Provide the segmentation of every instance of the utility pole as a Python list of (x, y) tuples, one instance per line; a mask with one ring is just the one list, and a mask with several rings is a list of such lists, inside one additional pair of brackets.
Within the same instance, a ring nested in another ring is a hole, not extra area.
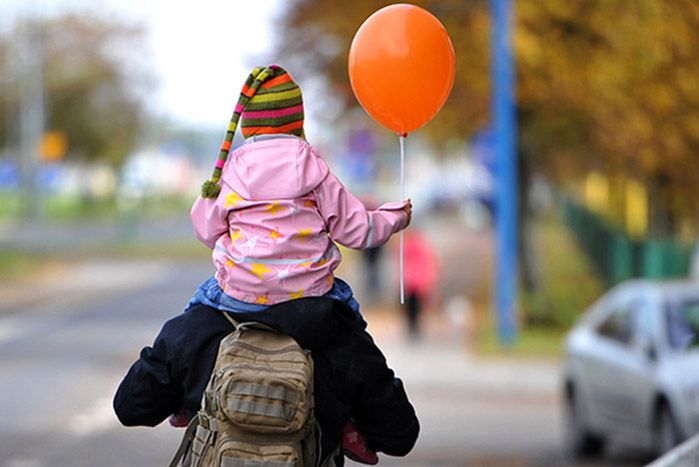
[(498, 338), (503, 345), (512, 345), (517, 337), (517, 250), (517, 208), (518, 204), (517, 187), (515, 85), (512, 45), (512, 34), (513, 0), (491, 0), (491, 11), (493, 23), (493, 36), (491, 41), (492, 103), (492, 111), (495, 135), (495, 154), (497, 179), (496, 222), (496, 303)]
[(19, 80), (20, 142), (20, 157), (22, 172), (23, 213), (26, 220), (35, 223), (42, 219), (41, 187), (37, 184), (37, 177), (40, 160), (39, 152), (40, 143), (44, 133), (44, 96), (42, 70), (42, 56), (43, 56), (41, 31), (31, 30), (30, 22), (25, 20), (19, 27), (19, 33), (16, 58), (20, 64)]

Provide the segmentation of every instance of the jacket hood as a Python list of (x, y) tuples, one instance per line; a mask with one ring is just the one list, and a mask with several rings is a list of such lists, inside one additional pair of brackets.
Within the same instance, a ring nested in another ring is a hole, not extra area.
[(328, 174), (328, 167), (311, 145), (301, 138), (274, 138), (247, 143), (231, 153), (223, 171), (222, 180), (234, 191), (244, 198), (250, 200), (263, 200), (296, 198), (307, 194), (318, 186)]
[(353, 312), (344, 302), (332, 299), (320, 297), (310, 297), (297, 299), (271, 306), (262, 312), (248, 313), (237, 313), (232, 315), (238, 322), (255, 321), (267, 325), (281, 333), (291, 336), (305, 349), (314, 350), (323, 348), (330, 344), (338, 333), (342, 330), (353, 325), (360, 326)]

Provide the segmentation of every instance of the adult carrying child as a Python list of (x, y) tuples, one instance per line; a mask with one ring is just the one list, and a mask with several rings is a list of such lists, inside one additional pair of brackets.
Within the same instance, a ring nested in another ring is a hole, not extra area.
[[(332, 274), (342, 259), (335, 242), (357, 249), (377, 247), (410, 223), (410, 202), (388, 203), (370, 211), (341, 184), (305, 137), (303, 129), (303, 105), (300, 88), (283, 68), (274, 65), (255, 68), (243, 86), (211, 179), (205, 183), (191, 213), (196, 236), (211, 249), (216, 274), (199, 286), (185, 313), (167, 323), (152, 348), (147, 347), (126, 376), (115, 398), (115, 410), (124, 424), (157, 424), (166, 416), (183, 408), (185, 417), (190, 419), (199, 411), (201, 397), (213, 367), (219, 341), (232, 330), (219, 311), (229, 312), (236, 321), (258, 321), (281, 333), (291, 335), (303, 348), (312, 350), (315, 364), (316, 413), (323, 436), (323, 456), (329, 456), (333, 443), (338, 444), (345, 432), (343, 447), (346, 454), (371, 463), (373, 450), (404, 456), (412, 447), (418, 434), (418, 421), (400, 382), (391, 371), (369, 335), (350, 286)], [(240, 148), (230, 153), (233, 137), (239, 122), (246, 141)]]

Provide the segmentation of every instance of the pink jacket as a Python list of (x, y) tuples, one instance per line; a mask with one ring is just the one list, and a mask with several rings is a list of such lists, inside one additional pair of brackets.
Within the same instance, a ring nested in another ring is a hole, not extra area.
[(391, 235), (404, 227), (407, 220), (403, 202), (385, 204), (373, 211), (367, 211), (363, 204), (348, 191), (332, 173), (313, 147), (301, 138), (289, 137), (262, 140), (248, 143), (231, 153), (223, 169), (220, 195), (215, 199), (197, 199), (191, 211), (191, 217), (197, 238), (214, 251), (212, 255), (216, 270), (216, 279), (226, 294), (247, 303), (272, 304), (302, 297), (323, 295), (333, 286), (333, 272), (341, 261), (341, 255), (334, 241), (351, 248), (362, 249), (383, 245)]

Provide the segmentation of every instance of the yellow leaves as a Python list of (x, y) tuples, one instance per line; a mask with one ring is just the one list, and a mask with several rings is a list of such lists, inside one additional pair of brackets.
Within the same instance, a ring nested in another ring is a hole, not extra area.
[(519, 28), (514, 35), (514, 47), (515, 53), (519, 60), (525, 63), (530, 67), (536, 67), (541, 65), (541, 62), (544, 57), (543, 53), (541, 40), (540, 36), (525, 28)]
[[(644, 182), (668, 177), (667, 184), (677, 194), (680, 186), (696, 186), (695, 178), (699, 172), (699, 52), (699, 3), (695, 0), (610, 0), (602, 2), (559, 0), (517, 0), (514, 5), (514, 49), (517, 68), (517, 100), (523, 146), (529, 148), (532, 168), (565, 183), (580, 181), (588, 170), (594, 168), (608, 176), (611, 172), (632, 170)], [(457, 58), (454, 88), (445, 106), (424, 131), (437, 143), (455, 138), (468, 139), (488, 122), (490, 107), (490, 45), (492, 22), (488, 2), (465, 2), (461, 0), (443, 0), (435, 13), (450, 33)], [(304, 0), (297, 2), (305, 8), (291, 11), (293, 38), (306, 29), (332, 32), (341, 43), (349, 44), (357, 26), (380, 4), (368, 0), (360, 2), (361, 8), (352, 3)], [(333, 84), (346, 89), (346, 57), (339, 50), (322, 70)], [(288, 42), (288, 47), (298, 47), (295, 53), (312, 58), (317, 53), (312, 42)], [(417, 4), (429, 7), (433, 4), (419, 0)], [(302, 234), (297, 237), (304, 243), (308, 239)]]
[(695, 103), (699, 102), (699, 81), (696, 75), (691, 72), (688, 68), (680, 66), (675, 71), (674, 81), (682, 94), (682, 99), (692, 99)]
[(699, 141), (699, 114), (696, 114), (689, 116), (684, 120), (683, 124), (687, 131), (695, 140)]
[(633, 236), (637, 238), (643, 238), (647, 232), (648, 228), (648, 195), (644, 185), (636, 180), (631, 179), (627, 181), (625, 188), (625, 202), (626, 200), (625, 212), (626, 230)]

